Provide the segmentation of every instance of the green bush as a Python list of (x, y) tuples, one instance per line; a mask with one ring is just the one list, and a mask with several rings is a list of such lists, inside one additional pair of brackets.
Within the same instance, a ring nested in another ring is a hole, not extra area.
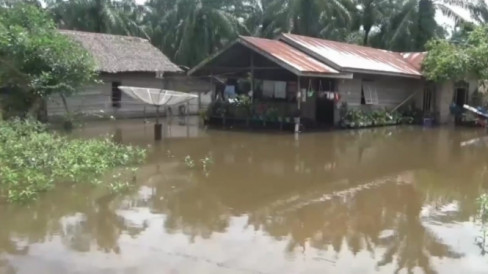
[[(100, 184), (102, 176), (106, 175), (108, 171), (114, 170), (119, 167), (127, 168), (118, 172), (114, 177), (120, 179), (122, 172), (127, 172), (129, 167), (144, 161), (145, 151), (134, 147), (117, 145), (108, 139), (101, 140), (97, 139), (87, 140), (76, 139), (72, 140), (46, 131), (45, 125), (32, 121), (26, 121), (14, 120), (12, 121), (0, 121), (0, 200), (15, 201), (23, 201), (35, 199), (38, 194), (54, 187), (56, 183), (85, 183)], [(122, 186), (126, 186), (127, 182), (112, 182), (107, 185), (111, 190), (120, 190)]]
[(349, 128), (357, 128), (375, 126), (393, 125), (400, 124), (410, 124), (414, 122), (414, 118), (408, 115), (397, 112), (391, 112), (384, 110), (365, 111), (358, 109), (342, 109), (341, 126)]

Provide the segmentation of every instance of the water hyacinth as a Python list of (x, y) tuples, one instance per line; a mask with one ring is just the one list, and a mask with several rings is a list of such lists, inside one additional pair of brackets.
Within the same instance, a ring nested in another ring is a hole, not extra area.
[[(73, 140), (48, 132), (43, 124), (33, 121), (26, 121), (15, 120), (6, 122), (0, 122), (0, 200), (15, 201), (25, 201), (35, 199), (39, 193), (46, 191), (54, 187), (56, 183), (82, 183), (101, 184), (100, 178), (108, 172), (117, 168), (129, 168), (142, 162), (145, 158), (145, 151), (136, 147), (118, 145), (108, 139), (100, 139), (85, 140), (77, 139)], [(123, 184), (118, 177), (118, 183), (108, 183), (107, 187), (115, 186), (116, 190), (120, 190)], [(124, 175), (127, 172), (118, 170)], [(127, 181), (132, 179), (128, 174)]]

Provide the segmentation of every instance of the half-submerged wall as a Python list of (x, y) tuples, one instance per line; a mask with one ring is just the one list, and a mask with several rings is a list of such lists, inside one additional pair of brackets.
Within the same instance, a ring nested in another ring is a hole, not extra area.
[[(451, 81), (446, 82), (437, 84), (436, 89), (436, 104), (435, 109), (437, 110), (439, 123), (443, 124), (454, 123), (454, 117), (451, 113), (451, 106), (456, 99), (456, 89), (460, 87), (460, 83), (458, 83)], [(463, 82), (466, 87), (468, 92), (466, 95), (466, 103), (469, 104), (472, 95), (478, 88), (478, 80), (471, 80), (473, 79)]]
[[(114, 115), (112, 116), (123, 118), (130, 118), (151, 117), (156, 115), (156, 108), (134, 99), (127, 95), (121, 92), (119, 98), (114, 98), (114, 89), (117, 85), (122, 86), (131, 86), (153, 88), (163, 88), (163, 80), (156, 78), (154, 73), (118, 73), (116, 74), (102, 74), (100, 77), (100, 83), (89, 86), (79, 93), (73, 95), (66, 98), (69, 111), (74, 114), (81, 114), (95, 117)], [(209, 80), (205, 79), (200, 79), (183, 76), (168, 76), (164, 81), (164, 88), (167, 89), (198, 94), (201, 96), (198, 100), (193, 100), (189, 103), (190, 107), (189, 114), (196, 114), (201, 109), (206, 108), (211, 100), (211, 84)], [(49, 116), (64, 116), (66, 111), (62, 101), (58, 94), (48, 99), (47, 103)], [(171, 107), (172, 114), (178, 114), (178, 106)]]
[(347, 104), (348, 108), (368, 110), (383, 109), (392, 109), (402, 103), (408, 98), (412, 96), (411, 101), (417, 106), (421, 106), (422, 93), (424, 86), (424, 81), (420, 79), (388, 76), (366, 75), (355, 74), (353, 79), (342, 79), (337, 81), (338, 85), (337, 89), (341, 97), (341, 99), (337, 106), (335, 118), (335, 122), (338, 123), (340, 118), (338, 109), (343, 103)]
[(338, 90), (341, 95), (341, 103), (343, 102), (347, 103), (349, 107), (376, 108), (393, 108), (402, 102), (414, 93), (420, 93), (423, 89), (423, 81), (419, 79), (415, 79), (399, 77), (360, 75), (355, 75), (354, 79), (348, 79), (338, 80)]

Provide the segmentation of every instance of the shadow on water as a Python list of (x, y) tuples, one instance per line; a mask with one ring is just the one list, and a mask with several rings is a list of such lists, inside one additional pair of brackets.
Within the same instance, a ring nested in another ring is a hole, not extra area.
[[(83, 272), (125, 271), (129, 273), (189, 273), (270, 273), (297, 272), (320, 273), (324, 271), (344, 273), (361, 271), (382, 273), (407, 272), (441, 273), (446, 271), (483, 272), (488, 269), (488, 262), (479, 253), (474, 242), (477, 230), (472, 221), (477, 209), (475, 199), (486, 187), (487, 147), (459, 145), (464, 141), (480, 136), (480, 132), (469, 130), (435, 129), (425, 130), (415, 127), (407, 127), (306, 134), (299, 136), (275, 134), (248, 134), (240, 132), (208, 131), (176, 122), (166, 129), (166, 138), (160, 143), (151, 142), (152, 124), (134, 120), (93, 123), (74, 133), (75, 136), (91, 137), (112, 134), (117, 142), (141, 145), (151, 144), (147, 163), (140, 167), (136, 189), (123, 196), (112, 195), (88, 186), (60, 187), (29, 206), (0, 205), (0, 218), (7, 221), (0, 230), (0, 270), (28, 273), (32, 268), (45, 273), (71, 269)], [(188, 155), (197, 161), (211, 152), (214, 162), (207, 177), (199, 166), (189, 169), (183, 159)]]

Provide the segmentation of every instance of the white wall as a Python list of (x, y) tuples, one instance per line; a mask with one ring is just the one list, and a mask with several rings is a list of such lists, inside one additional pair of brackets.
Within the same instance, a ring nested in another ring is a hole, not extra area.
[(439, 114), (439, 123), (444, 124), (449, 123), (454, 121), (450, 113), (450, 106), (453, 101), (454, 90), (454, 86), (453, 82), (449, 81), (439, 84), (438, 85), (436, 91), (436, 109)]
[[(454, 97), (455, 83), (451, 81), (448, 81), (437, 85), (436, 92), (437, 99), (436, 104), (436, 109), (439, 115), (439, 123), (444, 124), (450, 123), (454, 122), (454, 118), (451, 114), (450, 106), (453, 102)], [(479, 85), (478, 80), (472, 80), (465, 81), (469, 84), (468, 91), (468, 104), (470, 100), (473, 93), (477, 90)]]
[[(161, 79), (157, 79), (153, 73), (121, 73), (119, 74), (104, 74), (100, 76), (101, 83), (86, 87), (83, 91), (67, 98), (69, 110), (73, 113), (81, 113), (85, 115), (97, 117), (100, 116), (131, 117), (150, 117), (155, 115), (156, 111), (155, 107), (146, 104), (136, 100), (122, 93), (121, 108), (113, 108), (111, 95), (112, 91), (112, 82), (119, 82), (124, 86), (130, 86), (154, 88), (161, 88), (163, 84)], [(195, 80), (185, 77), (168, 77), (165, 81), (165, 88), (183, 92), (202, 93), (199, 99), (195, 99), (190, 102), (190, 113), (195, 114), (199, 112), (199, 107), (204, 108), (211, 102), (211, 92), (205, 94), (200, 92), (205, 85), (206, 89), (210, 90), (210, 82), (203, 80)], [(65, 115), (65, 109), (59, 96), (55, 96), (48, 99), (48, 112), (49, 116), (61, 116)], [(172, 106), (172, 114), (178, 114), (178, 106)]]

